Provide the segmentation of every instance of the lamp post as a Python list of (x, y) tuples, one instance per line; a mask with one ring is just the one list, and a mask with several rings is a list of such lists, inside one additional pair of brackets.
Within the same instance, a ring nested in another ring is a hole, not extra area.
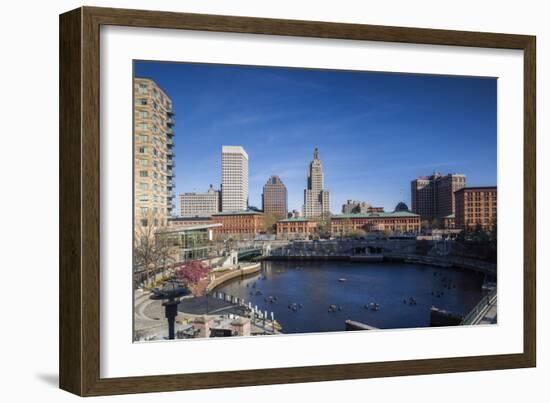
[(155, 300), (165, 300), (162, 304), (165, 308), (165, 316), (168, 321), (168, 339), (173, 340), (175, 337), (175, 319), (177, 315), (177, 307), (180, 302), (180, 297), (189, 293), (188, 292), (187, 288), (183, 287), (174, 279), (163, 284), (162, 288), (155, 288), (153, 291), (153, 295), (151, 295), (150, 299)]
[(208, 303), (209, 296), (210, 290), (207, 288), (205, 288), (206, 307), (206, 315), (208, 315), (209, 308)]

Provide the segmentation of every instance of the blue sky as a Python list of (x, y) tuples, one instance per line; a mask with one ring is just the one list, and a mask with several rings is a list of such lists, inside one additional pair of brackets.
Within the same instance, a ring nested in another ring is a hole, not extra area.
[(134, 67), (135, 75), (154, 79), (172, 99), (176, 115), (176, 193), (188, 191), (206, 191), (210, 183), (218, 189), (221, 179), (221, 145), (242, 145), (249, 154), (250, 204), (261, 208), (261, 189), (271, 174), (279, 175), (287, 187), (289, 209), (301, 209), (309, 162), (312, 158), (314, 147), (318, 147), (325, 174), (325, 185), (331, 192), (331, 212), (338, 213), (346, 199), (360, 199), (391, 211), (400, 200), (410, 205), (410, 181), (418, 176), (430, 174), (434, 171), (466, 174), (468, 186), (496, 185), (496, 114), (497, 100), (496, 79), (487, 78), (280, 68), (138, 61)]

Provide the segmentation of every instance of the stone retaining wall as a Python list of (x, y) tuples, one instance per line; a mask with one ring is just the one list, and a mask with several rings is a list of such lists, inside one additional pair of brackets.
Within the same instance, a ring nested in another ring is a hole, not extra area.
[(209, 283), (208, 288), (211, 291), (230, 280), (235, 278), (244, 276), (256, 273), (261, 270), (261, 263), (254, 263), (256, 264), (249, 265), (240, 269), (231, 270), (227, 273), (223, 274), (218, 277), (214, 279)]

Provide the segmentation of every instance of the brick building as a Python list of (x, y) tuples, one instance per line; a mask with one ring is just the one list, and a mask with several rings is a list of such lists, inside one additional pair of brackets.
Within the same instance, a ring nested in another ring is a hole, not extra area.
[(216, 228), (214, 231), (214, 238), (227, 238), (231, 237), (237, 239), (252, 238), (261, 233), (265, 232), (264, 217), (263, 213), (254, 211), (248, 211), (223, 212), (217, 213), (212, 215), (212, 223), (221, 223), (223, 227)]
[(497, 222), (497, 186), (493, 187), (475, 187), (463, 188), (455, 193), (456, 203), (455, 223), (456, 227), (463, 230), (476, 228), (478, 224), (486, 231), (490, 231)]
[(308, 238), (314, 234), (317, 228), (317, 222), (315, 221), (304, 218), (291, 218), (287, 219), (278, 221), (276, 225), (277, 229), (277, 238), (286, 239), (303, 239)]
[(420, 232), (421, 224), (420, 216), (416, 214), (404, 211), (398, 212), (372, 213), (360, 214), (336, 215), (331, 217), (331, 231), (332, 235), (341, 236), (349, 235), (353, 230), (363, 230), (367, 232), (376, 231), (388, 231), (400, 233), (407, 232), (416, 233)]
[(455, 213), (455, 201), (454, 192), (466, 186), (466, 176), (461, 174), (449, 174), (444, 176), (439, 173), (434, 173), (433, 175), (420, 177), (411, 182), (411, 212), (418, 214), (424, 219), (428, 219), (441, 218)]

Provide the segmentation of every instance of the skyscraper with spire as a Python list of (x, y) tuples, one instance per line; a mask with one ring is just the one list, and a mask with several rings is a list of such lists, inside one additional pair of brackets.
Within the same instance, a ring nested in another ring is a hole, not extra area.
[(330, 214), (330, 198), (329, 191), (324, 189), (324, 175), (318, 149), (315, 148), (314, 153), (314, 157), (309, 165), (307, 183), (307, 187), (304, 191), (304, 200), (303, 213), (304, 217), (309, 218), (323, 217)]

